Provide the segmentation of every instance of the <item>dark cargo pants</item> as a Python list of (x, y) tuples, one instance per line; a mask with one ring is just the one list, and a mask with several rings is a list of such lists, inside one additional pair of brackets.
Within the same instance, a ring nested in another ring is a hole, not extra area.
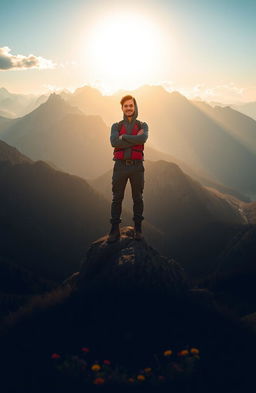
[(144, 173), (145, 169), (142, 160), (136, 160), (134, 164), (126, 165), (123, 160), (117, 160), (114, 164), (112, 179), (112, 193), (113, 195), (111, 209), (111, 216), (110, 223), (121, 223), (122, 221), (121, 217), (122, 207), (122, 203), (124, 196), (125, 189), (128, 179), (130, 179), (131, 188), (133, 201), (133, 218), (134, 222), (139, 223), (144, 219), (143, 215), (143, 210), (144, 206), (143, 201), (144, 177)]

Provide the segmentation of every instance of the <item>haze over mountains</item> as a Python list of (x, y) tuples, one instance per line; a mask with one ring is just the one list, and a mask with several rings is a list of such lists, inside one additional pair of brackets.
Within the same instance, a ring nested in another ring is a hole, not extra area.
[(47, 95), (25, 94), (19, 94), (11, 93), (6, 89), (2, 87), (0, 90), (0, 116), (11, 118), (15, 118), (23, 116), (33, 110), (48, 99)]
[[(103, 172), (108, 162), (111, 163), (112, 148), (106, 144), (107, 137), (109, 139), (108, 131), (106, 126), (102, 119), (98, 116), (85, 116), (82, 111), (65, 102), (59, 95), (52, 94), (47, 101), (38, 108), (22, 118), (14, 120), (4, 129), (0, 133), (0, 137), (8, 143), (18, 148), (28, 156), (35, 160), (43, 160), (52, 162), (61, 169), (74, 174), (85, 177), (86, 175), (95, 176)], [(96, 165), (91, 165), (93, 161)], [(94, 159), (98, 156), (98, 160)]]
[(255, 102), (250, 102), (242, 104), (230, 105), (232, 108), (256, 120), (256, 102), (254, 101)]
[[(165, 89), (159, 86), (144, 86), (133, 92), (139, 104), (139, 119), (147, 121), (149, 125), (150, 137), (147, 143), (148, 151), (146, 158), (162, 159), (161, 154), (169, 155), (172, 162), (181, 163), (199, 176), (197, 180), (205, 178), (206, 182), (233, 189), (232, 193), (246, 200), (246, 195), (254, 200), (256, 193), (256, 179), (253, 175), (256, 162), (256, 145), (254, 136), (256, 132), (256, 121), (230, 108), (213, 107), (202, 102), (188, 100), (177, 92), (168, 93)], [(119, 101), (124, 92), (121, 91), (112, 96), (104, 96), (96, 89), (86, 86), (78, 89), (72, 94), (62, 93), (61, 96), (52, 94), (46, 102), (24, 117), (10, 120), (0, 118), (0, 138), (10, 144), (18, 148), (23, 153), (35, 160), (44, 160), (52, 163), (63, 170), (89, 179), (103, 174), (104, 170), (111, 169), (113, 163), (111, 159), (113, 152), (109, 142), (110, 124), (122, 118)], [(101, 157), (95, 163), (95, 157)]]
[[(159, 86), (144, 86), (134, 92), (139, 102), (139, 119), (148, 119), (150, 134), (145, 149), (145, 231), (151, 243), (162, 252), (174, 255), (192, 276), (207, 274), (215, 269), (215, 260), (240, 227), (248, 225), (254, 220), (255, 208), (247, 196), (252, 196), (256, 187), (254, 172), (256, 162), (255, 145), (256, 121), (230, 108), (212, 107), (200, 101), (190, 101), (177, 92), (169, 93)], [(3, 205), (7, 204), (10, 209), (5, 221), (14, 219), (12, 204), (8, 205), (10, 190), (6, 182), (7, 172), (12, 182), (13, 192), (28, 209), (27, 198), (33, 208), (32, 217), (41, 217), (32, 226), (42, 226), (47, 234), (46, 212), (37, 213), (39, 206), (43, 204), (57, 226), (60, 239), (75, 236), (78, 247), (73, 249), (69, 261), (74, 261), (73, 251), (77, 254), (82, 241), (81, 232), (76, 239), (77, 229), (62, 227), (61, 209), (54, 210), (59, 186), (61, 194), (60, 205), (73, 222), (91, 229), (84, 239), (86, 245), (97, 234), (100, 228), (107, 228), (109, 224), (111, 197), (112, 156), (113, 152), (109, 139), (111, 122), (121, 118), (119, 102), (124, 92), (120, 91), (112, 96), (102, 96), (98, 90), (88, 87), (81, 87), (74, 94), (63, 92), (59, 95), (54, 93), (41, 105), (25, 116), (15, 119), (0, 118), (1, 158), (3, 175), (2, 186), (5, 191), (2, 195)], [(131, 191), (128, 184), (123, 205), (123, 225), (129, 225), (132, 215), (132, 203)], [(71, 206), (65, 196), (76, 189)], [(26, 222), (26, 208), (19, 213), (21, 223)], [(73, 204), (79, 205), (84, 212), (81, 216)], [(36, 195), (37, 204), (32, 203), (32, 195)], [(68, 184), (74, 181), (78, 183), (75, 187)], [(18, 229), (14, 238), (20, 237)], [(27, 188), (31, 181), (34, 188)], [(48, 243), (55, 243), (54, 236)], [(22, 231), (20, 235), (25, 236), (26, 231)], [(91, 217), (94, 210), (95, 220)], [(18, 179), (23, 176), (23, 183)], [(101, 209), (96, 209), (99, 202)], [(11, 239), (11, 232), (6, 238)], [(29, 250), (30, 244), (24, 247)], [(90, 200), (89, 206), (85, 201)]]

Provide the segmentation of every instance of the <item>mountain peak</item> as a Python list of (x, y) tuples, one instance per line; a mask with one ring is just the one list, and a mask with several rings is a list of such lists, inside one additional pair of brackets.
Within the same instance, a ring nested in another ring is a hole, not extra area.
[(4, 160), (5, 161), (14, 165), (17, 164), (25, 162), (30, 163), (34, 161), (22, 154), (19, 150), (3, 141), (4, 140), (0, 140), (0, 160), (1, 164)]
[(0, 96), (1, 96), (5, 98), (10, 97), (12, 95), (6, 88), (2, 87), (0, 89)]
[(174, 90), (170, 93), (172, 98), (178, 100), (186, 102), (184, 101), (190, 101), (187, 98), (178, 91), (176, 90)]
[(49, 103), (53, 103), (57, 102), (58, 103), (65, 102), (63, 98), (58, 94), (57, 94), (54, 92), (50, 94), (47, 101), (45, 101)]
[(3, 92), (9, 93), (7, 89), (3, 87), (2, 88), (1, 86), (0, 91)]
[(134, 239), (134, 228), (130, 226), (125, 226), (120, 228), (121, 235), (119, 240), (113, 243), (108, 243), (108, 234), (92, 242), (82, 263), (80, 272), (73, 275), (64, 282), (76, 287), (80, 290), (87, 289), (92, 286), (94, 289), (98, 288), (101, 292), (103, 287), (113, 290), (129, 291), (133, 290), (138, 291), (154, 291), (169, 294), (171, 293), (176, 294), (182, 292), (187, 288), (187, 284), (183, 268), (173, 259), (160, 255), (154, 248), (149, 245), (145, 239), (139, 241)]
[(74, 97), (81, 96), (85, 96), (87, 95), (91, 97), (98, 98), (102, 98), (102, 94), (101, 94), (100, 90), (99, 90), (95, 87), (84, 85), (86, 86), (84, 86), (77, 88), (73, 94)]
[(45, 117), (45, 112), (47, 112), (48, 116), (50, 112), (54, 118), (59, 118), (59, 116), (68, 113), (74, 113), (81, 114), (82, 112), (75, 106), (70, 105), (68, 102), (63, 99), (60, 95), (54, 92), (49, 95), (48, 99), (37, 108), (33, 111), (27, 115), (27, 117), (31, 117), (31, 115), (37, 114), (43, 114)]

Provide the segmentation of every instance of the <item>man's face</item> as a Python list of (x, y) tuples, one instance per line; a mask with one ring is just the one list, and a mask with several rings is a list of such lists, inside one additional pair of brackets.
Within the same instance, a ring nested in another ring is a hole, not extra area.
[(133, 99), (128, 99), (130, 100), (125, 101), (122, 107), (123, 113), (128, 117), (132, 117), (134, 113), (135, 109), (135, 107)]

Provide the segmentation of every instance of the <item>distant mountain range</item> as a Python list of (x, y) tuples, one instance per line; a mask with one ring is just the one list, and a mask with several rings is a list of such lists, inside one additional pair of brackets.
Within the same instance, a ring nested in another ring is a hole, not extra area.
[(109, 206), (107, 201), (93, 190), (84, 179), (64, 173), (54, 169), (43, 161), (34, 162), (22, 155), (18, 155), (16, 149), (8, 147), (3, 141), (0, 145), (0, 185), (1, 189), (0, 198), (0, 237), (1, 249), (0, 256), (7, 258), (43, 277), (51, 279), (63, 278), (74, 270), (74, 266), (79, 266), (79, 260), (87, 245), (95, 235), (99, 236), (103, 227), (108, 230)]
[[(149, 138), (145, 150), (145, 157), (150, 160), (167, 159), (177, 163), (184, 170), (206, 185), (212, 186), (223, 192), (224, 190), (248, 202), (248, 195), (253, 199), (256, 195), (256, 182), (254, 174), (254, 170), (256, 163), (256, 145), (254, 136), (256, 132), (256, 122), (250, 118), (230, 108), (214, 108), (202, 102), (188, 100), (177, 92), (169, 93), (160, 87), (149, 87), (145, 86), (133, 92), (139, 101), (139, 119), (147, 120), (150, 130)], [(62, 92), (60, 96), (53, 93), (45, 103), (24, 117), (17, 119), (11, 119), (0, 118), (0, 138), (18, 149), (32, 159), (50, 162), (61, 170), (87, 178), (93, 178), (100, 175), (113, 164), (112, 157), (113, 151), (109, 139), (111, 122), (120, 119), (121, 115), (118, 93), (112, 96), (102, 96), (97, 89), (85, 87), (78, 89), (73, 95)], [(157, 101), (157, 109), (153, 108)], [(95, 156), (100, 158), (95, 161)]]
[(13, 118), (21, 117), (25, 115), (33, 110), (47, 100), (48, 95), (24, 94), (19, 94), (11, 93), (6, 89), (2, 87), (0, 90), (0, 116), (12, 119)]
[(230, 105), (232, 108), (256, 120), (256, 102), (254, 101), (255, 102), (250, 102), (243, 104)]
[(256, 120), (256, 103), (255, 101), (243, 103), (228, 104), (223, 104), (219, 102), (215, 102), (213, 101), (208, 103), (214, 107), (228, 107), (232, 108), (237, 111), (244, 114), (245, 115), (252, 118), (252, 119)]

